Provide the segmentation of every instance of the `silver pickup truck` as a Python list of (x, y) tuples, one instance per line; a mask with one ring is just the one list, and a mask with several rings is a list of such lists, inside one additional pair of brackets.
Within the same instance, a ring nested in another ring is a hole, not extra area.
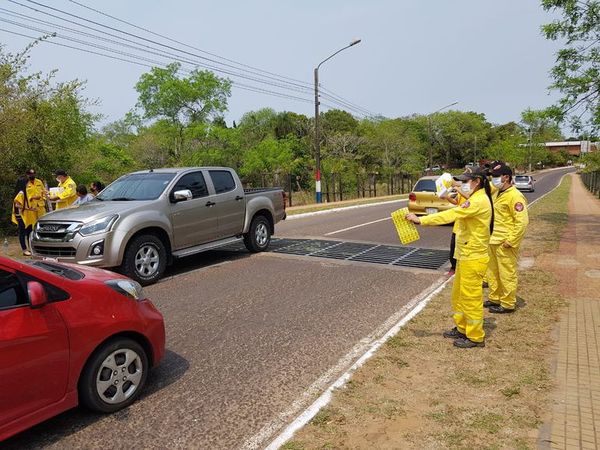
[(51, 257), (63, 261), (108, 268), (115, 268), (144, 285), (156, 282), (163, 274), (167, 265), (174, 259), (217, 248), (242, 239), (250, 252), (259, 252), (267, 249), (276, 223), (285, 218), (285, 193), (279, 188), (245, 190), (233, 169), (220, 167), (145, 170), (124, 175), (105, 188), (94, 200), (77, 207), (62, 209), (47, 214), (36, 223), (32, 235), (32, 248), (34, 257)]

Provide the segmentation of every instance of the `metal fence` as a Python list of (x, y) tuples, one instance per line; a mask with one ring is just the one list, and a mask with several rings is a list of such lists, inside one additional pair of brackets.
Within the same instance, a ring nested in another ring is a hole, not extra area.
[[(373, 173), (367, 174), (356, 174), (324, 173), (321, 180), (323, 201), (330, 202), (390, 195), (408, 194), (417, 180), (419, 176), (404, 173), (386, 174)], [(245, 188), (267, 187), (282, 187), (286, 192), (289, 206), (307, 204), (314, 202), (314, 195), (315, 189), (314, 180), (292, 174), (270, 173), (263, 173), (242, 179)]]
[(587, 189), (600, 198), (600, 171), (594, 171), (596, 172), (581, 173), (581, 178), (583, 182)]

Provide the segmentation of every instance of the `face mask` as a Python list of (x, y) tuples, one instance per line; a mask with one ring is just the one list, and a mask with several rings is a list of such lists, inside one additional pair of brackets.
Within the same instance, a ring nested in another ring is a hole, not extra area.
[(501, 177), (493, 177), (492, 180), (492, 184), (497, 188), (501, 187), (503, 184), (501, 180)]
[(56, 178), (56, 181), (59, 183), (61, 183), (61, 179), (60, 178)]
[(30, 175), (29, 174), (28, 179), (32, 181), (35, 180), (35, 175)]
[(463, 183), (460, 188), (462, 193), (463, 193), (467, 194), (471, 192), (471, 189), (469, 184), (467, 183)]

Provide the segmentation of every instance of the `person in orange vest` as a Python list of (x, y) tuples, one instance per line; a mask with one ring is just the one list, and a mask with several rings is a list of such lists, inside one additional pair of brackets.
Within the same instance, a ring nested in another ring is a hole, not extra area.
[(455, 256), (457, 260), (457, 266), (452, 291), (453, 316), (455, 327), (443, 333), (444, 337), (454, 339), (454, 346), (462, 348), (485, 347), (483, 307), (483, 294), (482, 281), (486, 271), (489, 259), (488, 249), (490, 237), (493, 227), (493, 209), (487, 171), (481, 167), (468, 167), (462, 175), (453, 178), (462, 182), (461, 191), (468, 199), (455, 208), (422, 217), (411, 214), (406, 215), (406, 219), (416, 224), (427, 225), (439, 225), (457, 222)]
[(26, 171), (27, 180), (26, 194), (29, 204), (35, 211), (36, 221), (46, 213), (46, 204), (45, 197), (46, 191), (44, 183), (36, 177), (36, 171), (32, 168)]
[(76, 190), (77, 186), (73, 179), (69, 176), (65, 170), (59, 169), (54, 172), (54, 174), (58, 183), (58, 192), (49, 195), (48, 198), (51, 202), (56, 202), (56, 209), (60, 209), (68, 207), (76, 200), (77, 196)]
[(29, 203), (26, 192), (27, 180), (25, 177), (20, 177), (17, 181), (15, 191), (15, 195), (13, 201), (11, 221), (18, 226), (18, 230), (19, 242), (24, 256), (31, 256), (31, 252), (29, 249), (29, 236), (32, 230), (32, 226), (35, 222), (37, 217), (36, 212)]
[(504, 163), (499, 163), (491, 169), (492, 183), (497, 190), (494, 200), (494, 209), (495, 215), (494, 230), (490, 240), (490, 260), (488, 272), (489, 296), (484, 305), (492, 313), (513, 313), (516, 307), (517, 275), (517, 264), (519, 249), (529, 222), (527, 207), (527, 202), (524, 196), (512, 183), (512, 169)]

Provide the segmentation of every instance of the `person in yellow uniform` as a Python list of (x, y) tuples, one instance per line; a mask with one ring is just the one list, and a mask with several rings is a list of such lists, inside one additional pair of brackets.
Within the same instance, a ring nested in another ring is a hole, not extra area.
[[(456, 206), (461, 204), (468, 199), (455, 190), (460, 187), (460, 183), (454, 180), (453, 184), (452, 189), (440, 196), (440, 198), (444, 198), (450, 203)], [(449, 276), (455, 275), (457, 261), (454, 256), (456, 247), (456, 232), (458, 227), (457, 222), (454, 222), (452, 232), (450, 247), (449, 256), (451, 267), (447, 274)]]
[(28, 246), (29, 242), (29, 236), (32, 230), (32, 226), (35, 222), (37, 217), (34, 209), (30, 205), (26, 193), (27, 180), (25, 177), (21, 177), (17, 180), (12, 210), (12, 222), (18, 226), (18, 230), (19, 242), (24, 256), (32, 256)]
[(25, 172), (28, 179), (26, 189), (26, 194), (29, 204), (35, 211), (35, 221), (46, 213), (45, 190), (45, 186), (43, 182), (36, 177), (36, 173), (34, 169), (30, 169)]
[(527, 207), (527, 202), (524, 196), (512, 183), (512, 169), (504, 163), (499, 163), (491, 169), (492, 183), (498, 191), (494, 199), (494, 211), (495, 215), (494, 230), (490, 240), (490, 260), (488, 274), (489, 293), (488, 300), (483, 304), (493, 313), (513, 313), (516, 307), (517, 275), (517, 262), (520, 245), (525, 234), (529, 221)]
[(53, 173), (55, 174), (59, 192), (53, 195), (49, 195), (49, 200), (56, 203), (56, 209), (60, 209), (68, 207), (77, 199), (76, 184), (72, 178), (62, 169), (58, 169)]
[(493, 225), (493, 211), (490, 188), (485, 168), (480, 167), (468, 168), (462, 175), (453, 178), (462, 182), (461, 191), (468, 199), (456, 207), (445, 211), (419, 218), (414, 214), (407, 214), (406, 219), (416, 224), (427, 225), (440, 225), (457, 222), (455, 256), (458, 261), (452, 291), (452, 305), (454, 312), (453, 316), (455, 327), (443, 333), (444, 337), (454, 338), (454, 346), (462, 348), (485, 347), (485, 334), (483, 326), (483, 294), (482, 281), (486, 271), (489, 259), (488, 250), (489, 241)]

